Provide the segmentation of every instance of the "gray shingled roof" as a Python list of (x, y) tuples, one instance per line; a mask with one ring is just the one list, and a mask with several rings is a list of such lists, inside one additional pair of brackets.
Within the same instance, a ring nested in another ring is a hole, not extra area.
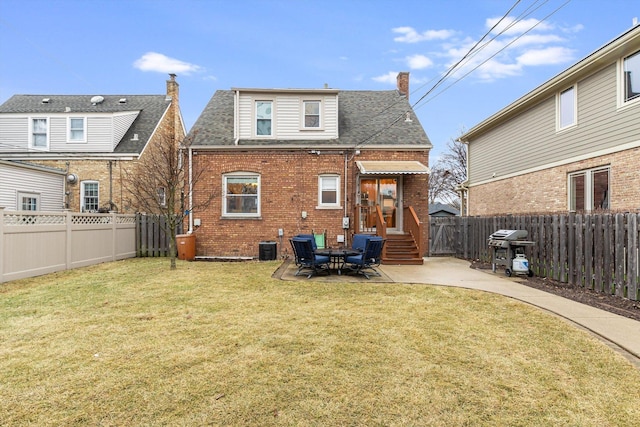
[[(95, 105), (90, 102), (93, 95), (14, 95), (0, 106), (0, 113), (39, 114), (68, 113), (67, 108), (72, 112), (81, 114), (90, 113), (112, 113), (132, 111), (140, 111), (137, 118), (114, 150), (115, 153), (141, 153), (171, 102), (165, 95), (103, 95), (104, 101)], [(138, 134), (138, 141), (132, 141), (133, 134)], [(50, 100), (47, 104), (41, 101), (46, 98)], [(125, 98), (126, 102), (120, 104), (119, 100)]]
[[(431, 148), (432, 144), (406, 98), (394, 90), (392, 91), (342, 91), (338, 92), (339, 102), (339, 139), (322, 141), (314, 140), (240, 140), (238, 145), (263, 146), (271, 145), (292, 146), (308, 145), (319, 146), (325, 145), (353, 147), (357, 145), (365, 147), (380, 145), (393, 145), (414, 146), (418, 148)], [(234, 119), (234, 90), (217, 90), (188, 134), (194, 138), (193, 144), (197, 146), (210, 146), (214, 147), (234, 145)], [(405, 122), (406, 111), (411, 111), (411, 122)]]

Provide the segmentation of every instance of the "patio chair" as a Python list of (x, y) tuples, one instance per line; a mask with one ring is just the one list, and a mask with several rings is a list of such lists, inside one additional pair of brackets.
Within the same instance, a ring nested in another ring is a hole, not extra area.
[(298, 267), (298, 269), (295, 274), (297, 276), (304, 270), (309, 271), (307, 278), (309, 278), (318, 273), (323, 272), (330, 274), (330, 256), (315, 255), (312, 240), (313, 239), (295, 237), (290, 240), (295, 257), (295, 262)]
[(321, 233), (316, 233), (316, 232), (312, 230), (312, 234), (316, 244), (316, 248), (319, 249), (324, 249), (326, 246), (326, 229)]
[(370, 234), (354, 234), (352, 240), (352, 249), (358, 250), (363, 253), (365, 249), (368, 241), (371, 237), (375, 237)]
[(382, 251), (385, 240), (378, 236), (369, 236), (365, 249), (361, 254), (347, 257), (346, 262), (353, 273), (362, 275), (369, 280), (371, 274), (372, 275), (382, 276), (375, 268), (380, 265)]

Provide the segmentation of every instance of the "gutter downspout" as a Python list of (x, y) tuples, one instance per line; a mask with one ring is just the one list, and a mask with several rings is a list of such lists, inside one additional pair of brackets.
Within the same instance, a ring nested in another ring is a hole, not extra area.
[(234, 144), (237, 146), (240, 138), (239, 133), (238, 115), (239, 103), (239, 90), (235, 90), (234, 101)]
[(193, 174), (192, 176), (193, 154), (192, 148), (193, 147), (189, 146), (188, 157), (189, 171), (189, 175), (188, 179), (189, 183), (189, 199), (188, 203), (189, 209), (188, 207), (189, 215), (189, 223), (188, 234), (193, 234), (193, 216), (192, 212), (193, 206)]

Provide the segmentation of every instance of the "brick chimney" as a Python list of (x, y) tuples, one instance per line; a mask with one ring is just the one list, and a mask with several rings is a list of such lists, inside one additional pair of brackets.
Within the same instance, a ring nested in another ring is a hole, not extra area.
[(397, 88), (400, 94), (405, 96), (409, 99), (409, 72), (399, 72), (397, 76)]
[(167, 97), (171, 97), (172, 101), (177, 105), (179, 102), (178, 95), (179, 97), (179, 85), (176, 81), (176, 74), (171, 73), (170, 75), (169, 73), (170, 79), (171, 80), (167, 80), (166, 85), (167, 83)]

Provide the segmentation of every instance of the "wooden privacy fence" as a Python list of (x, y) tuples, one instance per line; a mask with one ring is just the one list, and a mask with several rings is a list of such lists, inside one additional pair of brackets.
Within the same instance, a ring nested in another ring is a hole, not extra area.
[[(139, 257), (164, 257), (169, 256), (170, 236), (168, 232), (167, 219), (164, 215), (141, 214), (136, 215), (137, 234), (136, 241), (136, 252)], [(182, 232), (182, 224), (178, 223), (176, 233), (179, 234)]]
[(130, 215), (59, 212), (7, 211), (0, 207), (0, 283), (7, 281), (36, 276), (53, 272), (132, 257), (135, 257), (135, 215)]
[(640, 300), (639, 258), (640, 240), (638, 225), (640, 218), (640, 214), (630, 213), (574, 214), (565, 214), (532, 216), (534, 215), (485, 217), (452, 217), (439, 219), (440, 222), (449, 224), (453, 227), (452, 250), (456, 257), (492, 262), (492, 252), (487, 243), (490, 234), (500, 229), (516, 229), (527, 230), (528, 234), (527, 240), (536, 242), (535, 246), (525, 247), (525, 252), (534, 273), (539, 276), (604, 293), (613, 294), (633, 300)]

